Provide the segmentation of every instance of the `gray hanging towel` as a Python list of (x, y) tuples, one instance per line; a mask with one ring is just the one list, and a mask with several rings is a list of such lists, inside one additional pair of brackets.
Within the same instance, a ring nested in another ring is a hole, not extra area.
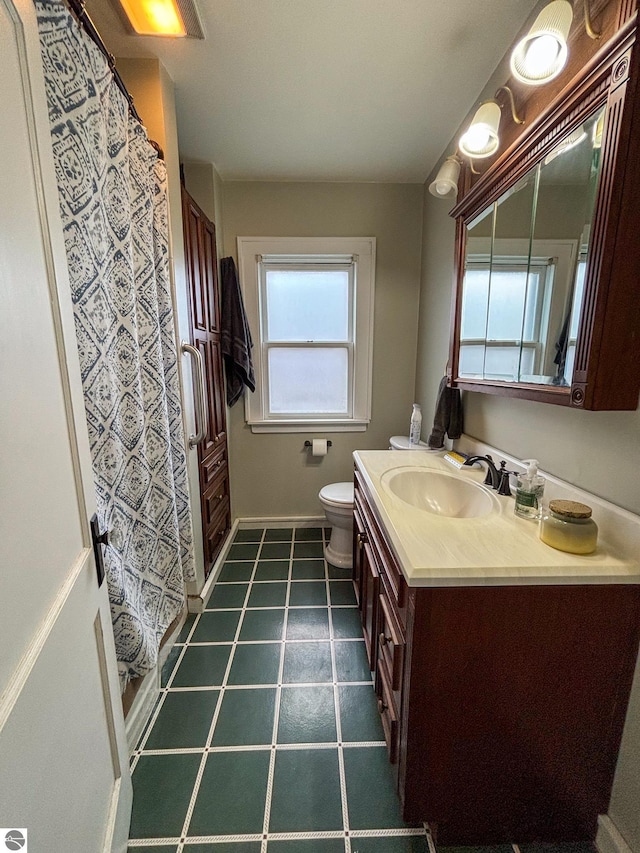
[(429, 449), (439, 449), (443, 447), (445, 434), (451, 439), (456, 439), (461, 436), (463, 429), (463, 414), (459, 389), (449, 388), (446, 375), (441, 381), (439, 386), (432, 430), (427, 441)]
[(225, 365), (227, 400), (228, 406), (232, 406), (241, 398), (245, 384), (253, 392), (255, 388), (255, 379), (251, 353), (253, 343), (245, 311), (234, 261), (232, 257), (221, 258), (221, 349)]

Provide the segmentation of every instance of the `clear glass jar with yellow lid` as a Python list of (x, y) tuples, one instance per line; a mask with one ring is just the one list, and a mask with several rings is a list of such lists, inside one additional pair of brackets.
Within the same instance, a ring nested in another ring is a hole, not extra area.
[(565, 500), (551, 500), (548, 509), (542, 513), (539, 529), (539, 536), (541, 540), (552, 547), (570, 553), (583, 555), (593, 553), (597, 544), (598, 528), (591, 516), (592, 512), (590, 507), (580, 502)]

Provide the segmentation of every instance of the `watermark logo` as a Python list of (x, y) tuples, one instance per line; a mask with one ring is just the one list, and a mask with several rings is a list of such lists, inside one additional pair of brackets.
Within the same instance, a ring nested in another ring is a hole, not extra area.
[(0, 850), (13, 851), (20, 851), (20, 853), (27, 853), (27, 828), (18, 829), (0, 828)]

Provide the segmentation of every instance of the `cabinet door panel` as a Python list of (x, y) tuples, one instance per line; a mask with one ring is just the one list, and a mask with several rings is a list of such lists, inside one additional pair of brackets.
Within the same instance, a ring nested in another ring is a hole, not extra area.
[(402, 634), (392, 613), (392, 608), (385, 594), (380, 594), (378, 619), (379, 627), (378, 646), (379, 650), (378, 657), (383, 660), (390, 675), (390, 684), (393, 691), (400, 691), (402, 682), (402, 676), (405, 645), (403, 639)]
[(369, 545), (365, 544), (363, 549), (362, 596), (362, 616), (363, 632), (370, 670), (374, 671), (377, 652), (377, 616), (379, 592), (379, 577), (374, 556)]
[(389, 760), (393, 765), (398, 761), (399, 736), (399, 730), (398, 715), (389, 681), (389, 677), (383, 663), (379, 662), (376, 674), (375, 685), (376, 694), (378, 699), (378, 708), (384, 732), (389, 754)]

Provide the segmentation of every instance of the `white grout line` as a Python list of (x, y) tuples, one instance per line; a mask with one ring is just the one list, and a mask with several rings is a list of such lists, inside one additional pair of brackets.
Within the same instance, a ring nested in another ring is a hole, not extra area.
[(427, 824), (424, 825), (429, 853), (437, 853), (435, 843), (431, 832)]
[(349, 817), (344, 759), (340, 709), (340, 704), (337, 667), (335, 653), (335, 642), (332, 617), (330, 607), (329, 614), (331, 645), (331, 656), (333, 683), (334, 706), (336, 723), (337, 746), (340, 792), (343, 822), (343, 827), (345, 834), (345, 853), (351, 853), (351, 845), (349, 833)]
[(281, 647), (275, 701), (270, 758), (268, 771), (263, 820), (263, 839), (261, 845), (261, 853), (267, 853), (267, 840), (270, 820), (277, 753), (277, 743), (279, 723), (280, 707), (284, 669), (288, 620), (288, 608), (290, 596), (292, 568), (292, 561), (294, 533), (292, 537), (290, 552), (289, 564), (281, 640)]
[(311, 749), (325, 750), (343, 748), (341, 749), (364, 748), (383, 748), (386, 744), (385, 740), (380, 741), (322, 742), (262, 744), (242, 744), (236, 745), (188, 747), (142, 750), (141, 754), (146, 756), (153, 755), (160, 755), (199, 754), (206, 751), (210, 754), (255, 751), (268, 751), (274, 747), (279, 751), (305, 751)]
[[(186, 838), (204, 774), (209, 753), (215, 729), (220, 713), (225, 694), (225, 689), (232, 666), (236, 648), (244, 617), (244, 608), (238, 622), (222, 682), (213, 717), (210, 726), (198, 771), (185, 817), (181, 837)], [(246, 607), (251, 590), (252, 581), (257, 565), (257, 555), (251, 577), (247, 585), (244, 603)], [(181, 840), (175, 853), (182, 853), (185, 844)]]

